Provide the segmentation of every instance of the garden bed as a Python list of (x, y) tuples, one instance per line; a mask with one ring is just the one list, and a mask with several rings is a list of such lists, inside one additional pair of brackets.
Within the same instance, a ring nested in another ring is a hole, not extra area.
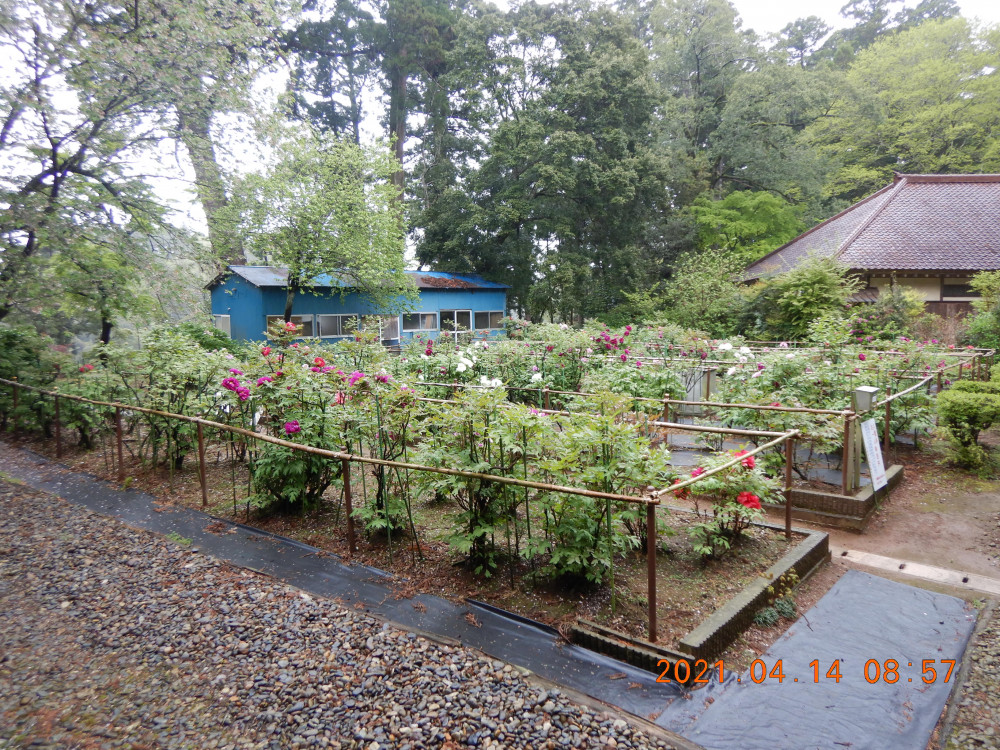
[[(474, 599), (556, 627), (568, 638), (571, 625), (581, 617), (640, 640), (648, 637), (646, 558), (640, 551), (618, 557), (615, 563), (614, 604), (610, 585), (592, 586), (583, 581), (551, 580), (535, 575), (530, 563), (524, 560), (505, 561), (491, 578), (477, 577), (443, 539), (451, 524), (448, 505), (418, 501), (413, 503), (417, 538), (404, 534), (388, 544), (385, 536), (359, 537), (358, 552), (349, 554), (343, 510), (336, 492), (330, 490), (318, 510), (304, 514), (259, 517), (244, 504), (247, 468), (213, 447), (206, 455), (210, 513), (248, 523), (262, 529), (305, 542), (328, 553), (392, 572), (397, 576), (396, 594), (402, 598), (425, 592), (457, 600)], [(682, 638), (737, 596), (806, 537), (798, 532), (788, 541), (781, 530), (763, 525), (750, 527), (744, 540), (722, 559), (706, 560), (692, 550), (686, 529), (698, 519), (692, 512), (662, 508), (658, 512), (669, 531), (661, 535), (657, 560), (658, 644), (679, 649)], [(195, 461), (174, 474), (130, 461), (126, 455), (128, 484), (175, 504), (198, 508), (202, 503)], [(64, 445), (63, 461), (74, 469), (110, 478), (102, 451), (88, 452)], [(54, 453), (51, 441), (21, 437), (22, 443), (47, 456)]]

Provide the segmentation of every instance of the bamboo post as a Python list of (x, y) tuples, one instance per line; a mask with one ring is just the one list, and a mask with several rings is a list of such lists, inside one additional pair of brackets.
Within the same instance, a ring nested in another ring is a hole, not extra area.
[(550, 393), (547, 387), (544, 390), (544, 408), (547, 410), (551, 410), (550, 403)]
[(892, 391), (887, 388), (885, 406), (884, 426), (883, 435), (883, 453), (888, 456), (890, 441), (891, 400)]
[(648, 503), (646, 507), (647, 523), (647, 591), (649, 626), (649, 641), (654, 644), (657, 638), (656, 605), (656, 549), (657, 545), (656, 528), (656, 519), (655, 515), (656, 507), (653, 503)]
[(794, 438), (789, 438), (785, 443), (785, 486), (784, 490), (785, 502), (785, 533), (786, 539), (791, 539), (792, 507), (792, 478), (794, 447)]
[(941, 393), (943, 389), (942, 371), (939, 369), (937, 373), (937, 393)]
[(849, 469), (851, 450), (851, 429), (850, 431), (851, 418), (851, 414), (845, 414), (844, 421), (842, 459), (842, 494), (847, 496), (849, 489)]
[(115, 407), (115, 418), (116, 436), (118, 463), (118, 482), (124, 482), (125, 478), (123, 455), (123, 435), (121, 415), (121, 407)]
[(344, 491), (344, 497), (348, 537), (349, 549), (353, 555), (356, 551), (356, 544), (354, 523), (353, 516), (353, 506), (351, 480), (351, 472), (350, 461), (345, 458), (342, 461), (342, 475)]
[(202, 500), (202, 508), (207, 507), (208, 503), (206, 470), (205, 461), (204, 434), (203, 426), (199, 421), (197, 427), (199, 466), (199, 476), (201, 488)]
[(60, 399), (57, 394), (54, 398), (55, 422), (56, 459), (62, 458), (61, 431)]

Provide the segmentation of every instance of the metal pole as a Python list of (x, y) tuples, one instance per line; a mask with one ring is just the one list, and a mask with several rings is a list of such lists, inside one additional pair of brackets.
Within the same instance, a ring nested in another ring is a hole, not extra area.
[(785, 531), (786, 539), (791, 539), (792, 507), (792, 478), (794, 447), (794, 438), (789, 438), (785, 443), (785, 487), (784, 491), (785, 501)]
[(656, 546), (657, 548), (655, 505), (651, 503), (646, 505), (647, 515), (647, 589), (649, 628), (649, 641), (655, 644), (657, 637), (656, 606)]
[(347, 525), (347, 532), (350, 551), (353, 555), (356, 551), (356, 545), (354, 524), (353, 517), (353, 510), (350, 461), (346, 458), (342, 460), (342, 475), (344, 490), (344, 496)]
[(887, 399), (885, 403), (884, 429), (883, 434), (883, 452), (886, 456), (888, 455), (890, 440), (891, 401), (888, 397), (892, 395), (891, 389), (887, 389)]
[(19, 430), (19, 416), (18, 412), (19, 400), (19, 393), (20, 389), (19, 385), (15, 383), (12, 387), (13, 389), (13, 406), (14, 428), (15, 433)]
[(56, 457), (58, 460), (62, 457), (61, 434), (60, 403), (59, 396), (54, 396), (55, 422)]
[(123, 436), (121, 414), (121, 407), (115, 407), (115, 419), (118, 465), (118, 482), (124, 482), (125, 476), (123, 457)]
[(201, 487), (202, 499), (202, 508), (207, 507), (208, 502), (204, 442), (203, 425), (199, 422), (197, 425), (198, 449), (199, 457), (199, 475)]

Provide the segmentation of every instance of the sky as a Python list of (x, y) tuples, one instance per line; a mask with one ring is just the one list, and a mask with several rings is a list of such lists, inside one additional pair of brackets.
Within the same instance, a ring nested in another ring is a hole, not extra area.
[[(810, 0), (807, 4), (797, 0), (731, 0), (743, 19), (743, 29), (754, 29), (760, 36), (776, 32), (795, 19), (812, 15), (819, 16), (835, 29), (849, 25), (839, 14), (840, 8), (844, 6), (848, 0)], [(983, 22), (995, 24), (1000, 22), (1000, 2), (996, 0), (956, 0), (962, 15), (970, 19), (977, 18)], [(893, 7), (911, 7), (917, 4), (915, 0), (908, 0)]]

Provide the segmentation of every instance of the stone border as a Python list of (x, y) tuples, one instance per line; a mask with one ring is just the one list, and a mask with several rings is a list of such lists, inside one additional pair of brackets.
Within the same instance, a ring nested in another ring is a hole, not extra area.
[[(807, 537), (758, 577), (680, 640), (676, 651), (580, 619), (570, 630), (573, 642), (658, 674), (664, 670), (660, 660), (666, 659), (673, 663), (684, 660), (693, 668), (696, 661), (713, 659), (740, 635), (751, 623), (768, 598), (767, 587), (793, 569), (803, 581), (822, 564), (830, 559), (829, 536), (824, 532), (811, 532), (799, 529), (792, 530)], [(767, 523), (754, 524), (783, 533), (784, 526)]]
[[(903, 466), (895, 464), (886, 471), (888, 486), (875, 492), (870, 484), (852, 496), (809, 490), (792, 489), (793, 518), (812, 523), (857, 531), (864, 531), (881, 502), (902, 481), (904, 472)], [(783, 505), (767, 504), (769, 508), (783, 509)]]

